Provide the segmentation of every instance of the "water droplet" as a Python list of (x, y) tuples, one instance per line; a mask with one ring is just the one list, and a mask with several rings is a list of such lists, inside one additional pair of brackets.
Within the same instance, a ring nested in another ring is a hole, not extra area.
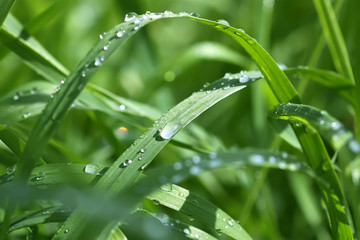
[(62, 85), (65, 84), (65, 79), (62, 79), (64, 80), (60, 80), (62, 81), (60, 82)]
[(156, 205), (160, 205), (160, 202), (159, 201), (154, 199), (153, 201), (152, 199), (153, 204)]
[(227, 222), (230, 227), (232, 227), (234, 224), (234, 220), (232, 219), (228, 219)]
[(100, 58), (96, 58), (94, 62), (94, 65), (97, 66), (101, 66), (102, 62)]
[(32, 114), (33, 113), (28, 112), (24, 114), (23, 113), (22, 118), (25, 119), (29, 118)]
[(281, 157), (285, 159), (288, 158), (288, 153), (284, 152), (281, 154)]
[(126, 107), (125, 105), (121, 104), (119, 108), (121, 112), (122, 111), (125, 111)]
[(94, 174), (98, 173), (99, 169), (99, 166), (95, 164), (87, 164), (84, 169), (84, 173), (85, 172), (89, 174)]
[(16, 170), (16, 165), (11, 166), (7, 167), (6, 174), (13, 174)]
[(220, 19), (216, 21), (218, 23), (226, 26), (230, 26), (230, 24), (228, 23), (229, 22), (223, 19)]
[(289, 170), (292, 171), (296, 171), (297, 169), (297, 165), (295, 164), (289, 164), (288, 167)]
[(199, 234), (194, 234), (195, 239), (200, 239), (200, 238)]
[(196, 155), (192, 157), (192, 161), (194, 164), (198, 164), (202, 161), (201, 160), (200, 156)]
[(338, 130), (340, 127), (340, 123), (336, 122), (332, 122), (331, 125), (331, 126), (333, 129), (334, 130)]
[(46, 173), (44, 172), (39, 172), (33, 180), (36, 181), (40, 181), (46, 178)]
[(199, 166), (192, 166), (189, 171), (190, 175), (195, 175), (199, 174), (202, 170), (203, 169)]
[(134, 21), (135, 24), (139, 24), (144, 20), (141, 18), (136, 18)]
[(284, 162), (279, 162), (279, 165), (278, 165), (280, 169), (285, 169), (286, 167), (286, 163)]
[(139, 151), (142, 153), (145, 153), (146, 150), (143, 148)]
[(183, 232), (187, 235), (190, 235), (191, 233), (190, 229), (188, 228), (184, 228)]
[(168, 123), (161, 129), (160, 136), (164, 139), (166, 140), (171, 138), (178, 132), (179, 132), (182, 127), (182, 124), (178, 121), (173, 121)]
[(360, 146), (358, 142), (354, 139), (351, 139), (348, 143), (348, 147), (350, 150), (352, 152), (356, 154), (360, 152)]
[(141, 156), (137, 159), (140, 161), (144, 158)]
[(148, 163), (143, 164), (140, 168), (142, 170), (144, 170), (148, 165)]
[(154, 13), (150, 14), (149, 18), (152, 19), (157, 19), (161, 18), (163, 14), (161, 13)]
[(16, 93), (13, 97), (13, 101), (14, 99), (15, 101), (19, 99), (20, 98)]
[(191, 14), (190, 12), (190, 16), (199, 18), (200, 16), (200, 14), (195, 12), (192, 12)]
[(64, 232), (67, 233), (69, 232), (69, 229), (65, 229)]
[(134, 20), (137, 16), (138, 15), (134, 12), (130, 12), (126, 14), (124, 20), (126, 22), (128, 22)]
[(189, 14), (185, 12), (180, 12), (179, 15), (181, 17), (185, 16), (189, 16)]
[(276, 161), (276, 157), (272, 156), (270, 156), (269, 159), (269, 163), (271, 164), (275, 164), (277, 160)]
[(319, 121), (320, 125), (322, 125), (326, 122), (323, 120), (321, 120)]
[(249, 77), (247, 76), (243, 76), (239, 78), (239, 82), (242, 83), (247, 83), (249, 81)]
[(108, 45), (105, 45), (103, 48), (104, 51), (107, 51), (109, 47)]
[(134, 28), (135, 31), (139, 30), (141, 26), (140, 25), (136, 25)]
[(260, 155), (254, 155), (250, 156), (250, 162), (255, 165), (262, 165), (264, 162), (264, 157)]
[(164, 15), (172, 15), (174, 13), (171, 11), (166, 10), (165, 12), (164, 10)]
[(236, 29), (242, 33), (246, 33), (245, 32), (244, 30), (239, 28), (240, 29)]
[(100, 39), (103, 39), (105, 34), (105, 33), (101, 34), (99, 36)]
[(182, 169), (182, 167), (183, 167), (181, 162), (175, 162), (173, 165), (174, 170), (176, 170), (177, 171)]
[(216, 229), (216, 233), (219, 235), (222, 235), (222, 231), (223, 233), (222, 229)]
[(165, 184), (160, 187), (163, 191), (170, 192), (173, 190), (173, 185), (170, 183), (166, 183), (168, 184)]
[(125, 167), (131, 164), (132, 162), (132, 160), (128, 159), (129, 160), (125, 160), (122, 165)]

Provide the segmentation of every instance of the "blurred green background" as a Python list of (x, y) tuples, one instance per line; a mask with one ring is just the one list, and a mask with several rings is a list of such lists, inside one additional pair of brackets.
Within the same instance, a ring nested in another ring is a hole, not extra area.
[[(258, 40), (277, 62), (290, 67), (308, 65), (334, 71), (328, 48), (322, 47), (317, 55), (315, 46), (321, 36), (321, 28), (312, 1), (262, 0), (157, 0), (107, 1), (85, 0), (64, 0), (52, 1), (39, 0), (35, 1), (17, 1), (11, 12), (25, 27), (29, 33), (34, 35), (52, 55), (70, 70), (84, 57), (87, 52), (99, 39), (99, 34), (122, 22), (126, 13), (162, 12), (168, 10), (175, 12), (195, 12), (208, 19), (226, 19), (232, 26), (241, 28)], [(240, 46), (234, 41), (220, 32), (185, 19), (168, 19), (151, 24), (134, 36), (108, 60), (90, 81), (118, 95), (151, 105), (163, 113), (204, 85), (220, 78), (227, 72), (235, 73), (244, 70), (254, 70), (255, 66)], [(302, 200), (316, 207), (311, 216), (305, 216), (299, 203), (300, 196), (295, 196), (293, 189), (312, 182), (301, 176), (294, 178), (283, 172), (272, 170), (252, 169), (236, 170), (228, 169), (215, 172), (214, 177), (206, 174), (186, 182), (182, 185), (203, 196), (239, 220), (254, 238), (269, 239), (324, 239), (328, 237), (325, 215), (321, 208), (315, 188), (309, 187), (314, 193), (306, 195), (314, 198)], [(257, 83), (241, 92), (224, 100), (196, 119), (195, 123), (219, 139), (219, 143), (214, 144), (215, 140), (208, 147), (215, 151), (224, 148), (263, 147), (285, 150), (297, 154), (295, 150), (275, 137), (271, 128), (266, 122), (266, 112), (275, 104), (269, 89), (263, 83)], [(102, 113), (77, 110), (71, 110), (61, 125), (54, 138), (66, 151), (61, 151), (52, 144), (48, 148), (44, 157), (49, 162), (68, 162), (72, 157), (94, 162), (104, 159), (116, 160), (119, 153), (108, 147), (102, 125), (114, 130), (123, 127), (128, 128), (129, 133), (120, 137), (125, 148), (131, 144), (143, 131), (125, 124)], [(291, 79), (303, 97), (304, 103), (328, 110), (334, 116), (351, 126), (351, 109), (330, 91), (306, 80)], [(43, 78), (24, 64), (22, 60), (4, 46), (0, 46), (0, 74), (0, 97), (21, 84)], [(357, 45), (359, 40), (359, 0), (345, 0), (339, 12), (339, 20), (347, 44), (356, 78), (359, 78), (359, 49)], [(178, 147), (169, 144), (158, 156), (151, 166), (167, 163), (194, 154), (188, 151), (178, 151)], [(13, 126), (27, 136), (35, 119), (30, 119)], [(1, 155), (8, 158), (9, 153), (3, 148)], [(53, 12), (49, 15), (42, 14), (51, 8)], [(310, 225), (320, 228), (308, 230)], [(148, 121), (146, 125), (151, 126), (152, 122)], [(248, 196), (255, 193), (254, 199)]]

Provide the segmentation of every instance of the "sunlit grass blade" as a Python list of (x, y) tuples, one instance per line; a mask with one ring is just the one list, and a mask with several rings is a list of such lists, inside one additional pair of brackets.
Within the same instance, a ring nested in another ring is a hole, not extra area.
[[(246, 87), (246, 85), (262, 77), (258, 72), (250, 73), (249, 77), (246, 72), (238, 74), (228, 74), (223, 78), (196, 92), (173, 108), (154, 123), (152, 127), (138, 139), (124, 152), (101, 178), (94, 188), (98, 189), (105, 190), (112, 194), (118, 193), (122, 190), (129, 187), (153, 159), (160, 150), (182, 129), (200, 114), (222, 99)], [(65, 223), (60, 230), (60, 233), (54, 238), (76, 238), (82, 232), (78, 231), (76, 232), (72, 230), (79, 227), (77, 226), (82, 223), (84, 218), (80, 212), (75, 212)], [(71, 229), (71, 231), (65, 233), (63, 229)]]
[(11, 8), (15, 1), (16, 0), (3, 0), (0, 4), (0, 27), (1, 27), (4, 21), (9, 13)]

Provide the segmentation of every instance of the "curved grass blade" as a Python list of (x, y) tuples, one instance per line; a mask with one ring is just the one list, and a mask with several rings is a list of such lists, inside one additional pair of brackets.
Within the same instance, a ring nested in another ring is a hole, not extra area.
[[(341, 167), (345, 171), (344, 188), (351, 192), (348, 195), (351, 206), (354, 210), (352, 212), (354, 220), (354, 225), (356, 230), (360, 230), (360, 197), (360, 168), (359, 161), (360, 145), (351, 131), (346, 128), (342, 123), (327, 113), (326, 111), (317, 109), (313, 107), (305, 105), (293, 104), (281, 104), (275, 107), (270, 114), (271, 116), (289, 121), (295, 121), (299, 126), (304, 124), (309, 131), (318, 131), (332, 146), (339, 154)], [(322, 167), (324, 169), (329, 169), (329, 165), (324, 163)], [(355, 231), (356, 234), (359, 231)]]
[[(345, 203), (344, 195), (337, 176), (331, 164), (329, 165), (331, 169), (326, 171), (318, 167), (325, 163), (329, 163), (330, 159), (323, 143), (320, 137), (317, 133), (307, 133), (304, 128), (297, 128), (293, 127), (311, 167), (323, 178), (331, 184), (333, 191), (330, 191), (322, 186), (318, 186), (322, 189), (323, 198), (327, 207), (333, 237), (337, 239), (341, 237), (344, 238), (352, 239), (353, 237), (350, 225), (346, 219), (346, 215), (345, 211), (342, 207)], [(195, 21), (203, 23), (212, 26), (228, 35), (238, 42), (248, 53), (254, 61), (263, 75), (279, 102), (284, 103), (290, 102), (299, 103), (301, 102), (298, 94), (284, 73), (266, 51), (252, 38), (241, 29), (236, 29), (232, 27), (226, 22), (220, 21), (216, 22), (192, 16), (184, 16)]]
[[(193, 94), (188, 98), (176, 106), (154, 123), (154, 125), (120, 156), (104, 175), (100, 179), (95, 186), (96, 189), (108, 191), (109, 194), (116, 194), (130, 186), (153, 159), (160, 150), (182, 129), (200, 114), (222, 99), (246, 87), (246, 85), (262, 77), (254, 72), (251, 77), (247, 76), (246, 72), (238, 74), (228, 74), (221, 79)], [(76, 211), (64, 224), (55, 238), (77, 238), (81, 232), (78, 228), (80, 225), (84, 226), (83, 221), (83, 214)], [(70, 229), (65, 234), (64, 229)], [(72, 229), (78, 229), (76, 232)]]
[(1, 28), (4, 21), (9, 13), (11, 8), (15, 1), (16, 0), (3, 0), (0, 4), (0, 28)]

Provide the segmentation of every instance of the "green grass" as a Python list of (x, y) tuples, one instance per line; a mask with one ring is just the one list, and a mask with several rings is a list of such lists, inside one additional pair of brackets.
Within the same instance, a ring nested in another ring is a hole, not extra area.
[(0, 239), (240, 239), (360, 239), (360, 167), (358, 74), (357, 65), (360, 55), (355, 51), (360, 32), (355, 23), (359, 15), (354, 12), (360, 4), (349, 1), (336, 1), (333, 7), (330, 0), (316, 0), (312, 2), (262, 1), (196, 1), (191, 6), (184, 0), (174, 3), (141, 1), (105, 3), (60, 0), (53, 3), (35, 3), (31, 5), (7, 0), (0, 4), (0, 70), (2, 74), (0, 93)]

